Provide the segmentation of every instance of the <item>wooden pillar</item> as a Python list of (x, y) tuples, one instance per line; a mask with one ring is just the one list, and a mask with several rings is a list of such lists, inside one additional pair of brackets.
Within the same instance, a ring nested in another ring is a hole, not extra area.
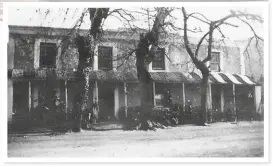
[(93, 94), (93, 104), (96, 104), (94, 105), (93, 106), (93, 112), (96, 116), (98, 118), (99, 105), (98, 102), (99, 102), (98, 99), (98, 85), (97, 80), (94, 81)]
[(66, 80), (64, 84), (65, 92), (65, 114), (66, 114), (65, 118), (67, 121), (68, 107), (68, 93), (67, 86), (67, 82)]
[(98, 55), (94, 55), (93, 68), (93, 70), (98, 70)]
[(212, 94), (211, 85), (209, 82), (207, 89), (207, 113), (208, 111), (207, 116), (207, 120), (210, 122), (212, 122)]
[(8, 47), (7, 51), (8, 49), (7, 53), (8, 57), (7, 55), (8, 67), (8, 69), (13, 69), (14, 67), (14, 60), (15, 46), (15, 42), (13, 38), (11, 37), (9, 37)]
[[(60, 82), (62, 81), (59, 81), (55, 84), (57, 84), (56, 87), (56, 92), (55, 96), (59, 99), (61, 99), (60, 95), (61, 97), (61, 86)], [(56, 107), (57, 106), (61, 104), (60, 103), (57, 99), (55, 102)]]
[(13, 109), (13, 80), (9, 79), (8, 80), (8, 93), (7, 91), (8, 95), (8, 120), (9, 122), (12, 121)]
[(28, 98), (29, 105), (28, 103), (29, 115), (29, 119), (31, 119), (31, 115), (32, 103), (32, 94), (31, 81), (29, 81), (28, 95), (29, 100)]
[(182, 110), (185, 111), (186, 102), (185, 97), (185, 85), (186, 84), (182, 83), (182, 108), (183, 106)]
[(262, 110), (261, 111), (261, 106), (262, 92), (262, 86), (255, 86), (254, 89), (254, 100), (255, 108), (255, 112), (261, 114)]
[(125, 81), (124, 84), (124, 98), (125, 102), (124, 100), (125, 112), (125, 116), (127, 119), (128, 102), (127, 101), (127, 85)]
[(119, 93), (118, 84), (116, 84), (114, 91), (114, 114), (117, 119), (119, 119), (118, 115), (119, 107)]
[(155, 92), (155, 82), (152, 83), (153, 89), (153, 104), (155, 108), (156, 105)]
[(34, 86), (33, 84), (33, 94), (32, 92), (33, 96), (33, 108), (36, 108), (37, 107), (39, 102), (38, 103), (39, 98), (38, 100), (39, 96), (39, 91), (36, 83)]
[(236, 105), (236, 99), (235, 94), (236, 96), (235, 92), (236, 92), (235, 88), (235, 84), (233, 84), (232, 86), (233, 94), (232, 92), (233, 100), (233, 111), (234, 113), (232, 114), (235, 114), (235, 122), (237, 121), (237, 117), (236, 114), (237, 116)]
[(221, 117), (221, 121), (224, 121), (224, 88), (221, 84), (220, 87), (220, 107)]
[[(9, 69), (13, 69), (14, 67), (14, 60), (15, 46), (15, 42), (14, 40), (10, 35), (7, 48), (7, 63), (8, 61), (7, 68)], [(8, 95), (8, 121), (12, 121), (13, 109), (13, 81), (12, 79), (8, 79), (8, 93), (7, 91)]]
[(220, 92), (220, 112), (223, 113), (224, 113), (224, 89), (221, 85)]
[(212, 108), (212, 96), (211, 85), (209, 82), (208, 87), (207, 91), (209, 92), (207, 92), (208, 96), (208, 101), (207, 99), (208, 105), (207, 103), (208, 107), (208, 110), (211, 110)]

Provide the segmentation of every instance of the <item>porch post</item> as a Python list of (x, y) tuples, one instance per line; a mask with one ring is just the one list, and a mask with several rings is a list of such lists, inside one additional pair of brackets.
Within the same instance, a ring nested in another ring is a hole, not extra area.
[(255, 112), (261, 114), (261, 107), (260, 109), (261, 103), (261, 91), (262, 87), (260, 86), (255, 86), (254, 89), (254, 100), (255, 108)]
[(7, 91), (8, 95), (8, 121), (12, 121), (13, 109), (13, 80), (9, 79), (8, 80), (8, 93)]
[(93, 105), (93, 112), (96, 116), (98, 119), (98, 112), (99, 108), (98, 99), (98, 85), (97, 80), (94, 81), (93, 94), (93, 104), (96, 104), (94, 105), (96, 106)]
[(67, 85), (67, 81), (65, 81), (65, 86), (64, 84), (65, 88), (65, 111), (66, 117), (65, 115), (65, 120), (67, 120), (68, 106), (68, 98)]
[(33, 86), (33, 108), (36, 108), (37, 107), (39, 102), (38, 101), (39, 94), (37, 84)]
[(185, 110), (185, 104), (186, 106), (185, 97), (185, 85), (186, 84), (182, 83), (182, 103), (183, 103), (182, 107), (183, 113)]
[(29, 115), (30, 113), (29, 118), (30, 119), (31, 119), (31, 115), (32, 103), (32, 96), (31, 85), (31, 81), (29, 81), (28, 95), (28, 99), (29, 105), (28, 103)]
[(212, 96), (211, 85), (209, 82), (208, 87), (208, 109), (212, 109)]
[(233, 95), (232, 93), (233, 97), (233, 111), (235, 115), (235, 122), (237, 122), (237, 117), (236, 104), (235, 91), (236, 91), (235, 88), (235, 84), (232, 85)]
[[(224, 89), (221, 85), (220, 90), (220, 111), (223, 115), (224, 111)], [(221, 121), (223, 121), (223, 118), (221, 118)]]
[[(7, 66), (9, 70), (12, 70), (14, 67), (14, 59), (15, 47), (15, 43), (14, 39), (10, 36), (9, 38), (7, 52), (7, 59), (8, 63)], [(8, 93), (7, 91), (8, 95), (8, 121), (12, 121), (13, 109), (13, 80), (9, 78), (8, 79)]]
[(207, 99), (208, 97), (207, 103), (207, 107), (209, 113), (210, 111), (210, 113), (206, 115), (209, 116), (207, 120), (210, 122), (212, 122), (212, 96), (211, 85), (209, 82), (207, 90)]
[(155, 82), (152, 83), (153, 89), (153, 102), (154, 108), (156, 106), (155, 93)]
[(116, 84), (114, 91), (114, 114), (117, 119), (119, 119), (118, 115), (119, 105), (119, 93), (118, 84)]
[(127, 113), (128, 106), (127, 102), (128, 104), (127, 99), (127, 84), (128, 83), (124, 82), (124, 98), (125, 102), (124, 100), (125, 112), (125, 116), (127, 119)]
[(93, 66), (93, 70), (98, 70), (98, 46), (96, 46), (96, 49), (94, 57)]

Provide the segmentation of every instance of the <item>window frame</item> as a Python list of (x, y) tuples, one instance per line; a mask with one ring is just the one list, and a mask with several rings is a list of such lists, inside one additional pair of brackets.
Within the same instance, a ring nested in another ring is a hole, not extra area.
[[(162, 94), (155, 94), (155, 98), (154, 96), (155, 100), (155, 107), (164, 107), (164, 102), (163, 104), (164, 99), (164, 95)], [(161, 104), (159, 106), (157, 103), (159, 100)]]
[[(158, 48), (157, 52), (155, 53), (158, 54), (156, 53), (160, 51), (158, 50), (163, 51), (163, 54), (161, 59), (159, 60), (154, 59), (152, 62), (152, 70), (166, 70), (166, 69), (165, 65), (166, 67), (165, 62), (165, 56), (166, 50), (163, 46), (163, 48)], [(155, 67), (154, 64), (155, 66), (155, 61), (157, 61), (157, 63), (160, 62), (161, 62), (161, 63), (163, 67)]]
[[(114, 50), (113, 46), (107, 46), (102, 45), (98, 46), (98, 70), (109, 70), (107, 71), (113, 70), (114, 65), (113, 64), (113, 55), (114, 57), (113, 50)], [(110, 58), (109, 56), (101, 56), (100, 53), (100, 48), (106, 48), (110, 49), (111, 47), (111, 54)], [(101, 60), (105, 61), (106, 60), (110, 61), (109, 66), (111, 63), (111, 67), (107, 68), (108, 67), (102, 67), (100, 66), (100, 62)]]
[(41, 42), (50, 43), (56, 43), (57, 47), (56, 58), (55, 60), (56, 64), (56, 69), (58, 65), (59, 60), (60, 62), (61, 53), (61, 49), (62, 49), (61, 45), (62, 41), (60, 39), (54, 38), (37, 38), (35, 39), (34, 48), (34, 69), (43, 68), (48, 68), (46, 67), (40, 67), (40, 44)]
[[(52, 42), (40, 42), (40, 46), (39, 50), (40, 54), (39, 65), (41, 68), (56, 68), (56, 61), (58, 52), (58, 48), (56, 43)], [(55, 54), (52, 59), (53, 59), (53, 63), (52, 65), (46, 64), (41, 63), (43, 62), (42, 58), (46, 57), (50, 57), (48, 55), (44, 56), (42, 54), (42, 47), (50, 47), (48, 46), (53, 47), (54, 47), (53, 50), (54, 50), (54, 54)], [(50, 46), (51, 45), (53, 46)]]
[[(211, 54), (212, 54), (211, 57), (212, 55), (210, 62), (209, 60), (210, 71), (216, 72), (220, 72), (222, 68), (221, 65), (221, 52), (219, 51), (212, 51)], [(213, 57), (213, 53), (214, 55), (215, 53), (219, 56), (218, 57), (216, 60), (219, 62), (214, 62), (212, 61)], [(212, 65), (211, 67), (212, 63), (214, 65), (218, 65), (217, 68), (217, 70), (212, 69)]]

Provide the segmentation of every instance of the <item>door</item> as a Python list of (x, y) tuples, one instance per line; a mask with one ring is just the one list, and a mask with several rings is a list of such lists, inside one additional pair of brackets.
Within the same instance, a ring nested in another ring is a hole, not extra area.
[(14, 93), (13, 100), (13, 106), (14, 118), (23, 119), (27, 119), (29, 115), (29, 110), (28, 105), (29, 107), (29, 98), (28, 94), (29, 88), (28, 81), (14, 81), (13, 88), (13, 95)]
[(99, 91), (99, 112), (98, 117), (99, 115), (99, 121), (109, 121), (115, 119), (114, 114), (114, 84), (108, 83), (101, 83), (98, 85)]

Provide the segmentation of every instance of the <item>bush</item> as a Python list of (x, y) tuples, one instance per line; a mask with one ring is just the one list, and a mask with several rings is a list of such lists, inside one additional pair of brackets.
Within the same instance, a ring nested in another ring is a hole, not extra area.
[(139, 112), (140, 114), (140, 106), (136, 106), (132, 107), (127, 107), (127, 117), (126, 119), (125, 111), (125, 107), (121, 107), (119, 110), (118, 117), (120, 121), (130, 120), (134, 120), (137, 116)]
[(127, 119), (125, 113), (125, 108), (123, 107), (120, 109), (119, 114), (118, 116), (120, 121), (126, 128), (127, 129), (132, 129), (137, 126), (138, 121), (139, 119), (140, 111), (141, 111), (139, 106), (135, 106), (137, 107), (128, 107), (127, 110)]
[[(167, 108), (152, 108), (151, 107), (150, 112), (144, 113), (141, 112), (141, 108), (142, 107), (139, 106), (135, 107), (129, 107), (127, 111), (127, 118), (123, 118), (119, 117), (121, 122), (123, 123), (127, 130), (128, 129), (140, 129), (144, 130), (158, 128), (163, 128), (167, 126), (174, 126), (178, 124), (179, 120), (179, 114), (177, 111), (171, 110)], [(122, 110), (120, 113), (121, 117), (123, 115)]]

